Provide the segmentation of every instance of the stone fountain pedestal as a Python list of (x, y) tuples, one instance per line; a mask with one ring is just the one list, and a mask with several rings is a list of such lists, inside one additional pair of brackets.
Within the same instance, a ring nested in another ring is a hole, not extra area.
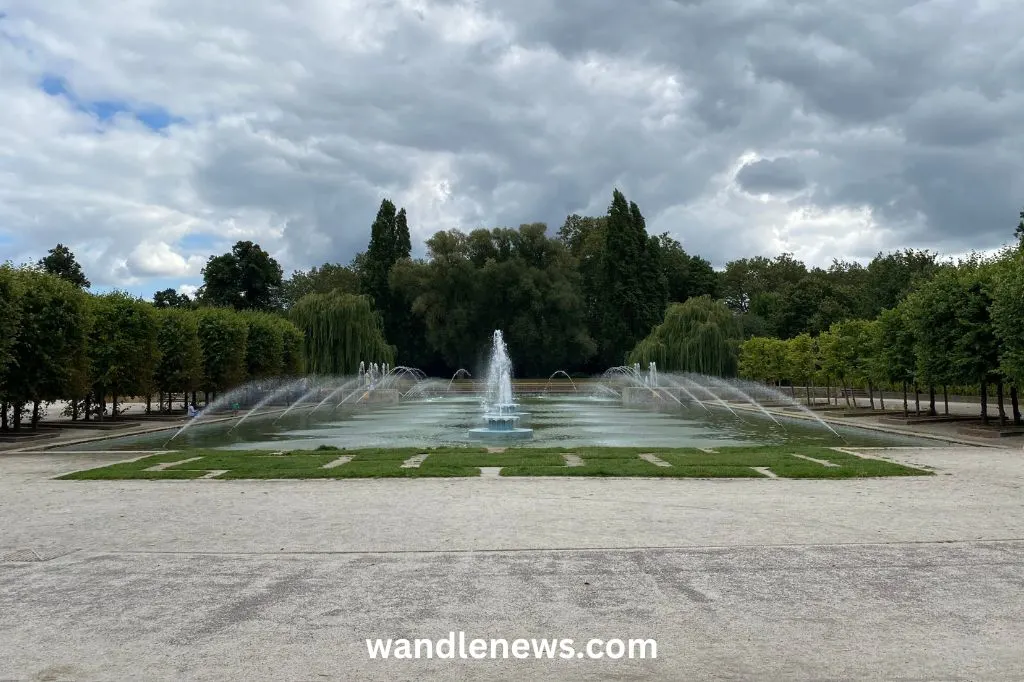
[(487, 423), (486, 427), (470, 429), (469, 433), (471, 438), (479, 440), (499, 441), (533, 439), (533, 429), (517, 427), (520, 417), (518, 413), (518, 404), (511, 404), (494, 405), (494, 411), (485, 413), (483, 419)]

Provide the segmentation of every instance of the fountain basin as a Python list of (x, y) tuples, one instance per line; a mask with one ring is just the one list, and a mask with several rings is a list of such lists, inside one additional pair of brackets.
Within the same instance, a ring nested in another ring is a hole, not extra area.
[(504, 441), (533, 439), (533, 429), (516, 427), (506, 428), (495, 428), (481, 427), (469, 430), (469, 437), (474, 440), (489, 441)]
[(623, 404), (628, 405), (645, 404), (661, 402), (669, 400), (665, 394), (660, 392), (664, 390), (660, 388), (657, 390), (645, 386), (643, 387), (627, 387), (622, 390), (622, 400)]
[(400, 402), (400, 392), (396, 389), (364, 388), (366, 389), (358, 389), (354, 392), (356, 396), (348, 403), (371, 403), (378, 404), (382, 403), (389, 404), (396, 404)]

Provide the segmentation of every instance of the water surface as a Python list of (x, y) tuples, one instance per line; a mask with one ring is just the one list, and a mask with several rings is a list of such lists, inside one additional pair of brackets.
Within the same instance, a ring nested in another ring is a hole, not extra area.
[[(833, 425), (840, 437), (819, 424), (802, 419), (778, 417), (780, 425), (761, 414), (738, 410), (736, 415), (717, 405), (708, 411), (692, 405), (657, 409), (624, 406), (617, 398), (554, 396), (519, 399), (523, 413), (520, 426), (534, 429), (534, 440), (516, 442), (516, 446), (613, 446), (704, 447), (765, 444), (769, 445), (802, 444), (868, 446), (938, 445), (939, 441), (884, 433), (860, 428)], [(444, 446), (470, 443), (468, 429), (482, 426), (480, 400), (466, 396), (404, 401), (397, 405), (350, 408), (342, 411), (298, 409), (275, 423), (276, 416), (253, 416), (233, 431), (231, 423), (196, 424), (168, 445), (172, 448), (195, 447), (234, 449), (312, 449), (324, 444), (343, 448)], [(69, 450), (145, 450), (162, 448), (175, 430), (123, 437), (63, 448)]]

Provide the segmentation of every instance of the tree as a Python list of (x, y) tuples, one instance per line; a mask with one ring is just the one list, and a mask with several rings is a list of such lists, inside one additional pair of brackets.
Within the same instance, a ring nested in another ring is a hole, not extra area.
[(667, 302), (667, 287), (655, 247), (647, 235), (645, 221), (637, 205), (627, 201), (623, 193), (616, 189), (608, 210), (601, 268), (601, 286), (597, 294), (596, 308), (602, 334), (601, 359), (606, 364), (621, 364), (626, 354), (664, 315)]
[(0, 265), (0, 394), (4, 383), (4, 372), (12, 358), (12, 350), (20, 327), (21, 305), (21, 296), (20, 281), (17, 271), (7, 265)]
[(917, 251), (909, 249), (885, 254), (879, 253), (868, 265), (866, 271), (867, 276), (863, 288), (863, 297), (865, 304), (859, 312), (865, 317), (876, 317), (882, 310), (896, 307), (902, 299), (920, 284), (928, 280), (937, 269), (936, 255), (927, 251)]
[(282, 281), (282, 271), (279, 263), (258, 245), (248, 241), (239, 241), (233, 247), (231, 252), (218, 256), (211, 256), (202, 272), (204, 280), (199, 296), (208, 306), (229, 307), (239, 310), (273, 310), (278, 306)]
[(422, 321), (427, 345), (442, 358), (448, 369), (472, 366), (481, 343), (480, 334), (484, 331), (476, 319), (476, 302), (479, 298), (480, 284), (473, 264), (468, 257), (467, 236), (456, 230), (435, 233), (427, 242), (427, 261), (415, 263), (406, 260), (396, 265), (392, 278), (396, 290), (408, 301), (413, 313)]
[(410, 257), (409, 235), (405, 210), (397, 211), (393, 202), (385, 198), (381, 204), (376, 217), (371, 227), (371, 238), (366, 252), (360, 262), (360, 277), (362, 281), (362, 291), (369, 296), (374, 306), (379, 310), (386, 308), (391, 298), (390, 294), (389, 279), (391, 269), (399, 260)]
[(208, 395), (222, 393), (240, 385), (246, 377), (246, 355), (248, 326), (243, 318), (236, 313), (228, 310), (215, 308), (206, 308), (197, 310), (197, 330), (202, 351), (203, 378), (200, 388)]
[(1019, 424), (1021, 419), (1018, 401), (1018, 388), (1024, 380), (1024, 310), (1024, 251), (1018, 248), (1005, 250), (995, 264), (990, 289), (991, 301), (990, 312), (992, 324), (999, 350), (999, 369), (1011, 382), (1011, 396), (1014, 412), (1014, 422)]
[[(858, 383), (866, 383), (868, 379), (868, 361), (870, 356), (872, 340), (871, 329), (865, 320), (850, 320), (834, 324), (827, 334), (820, 335), (818, 339), (822, 368), (826, 375), (837, 380), (844, 391), (847, 404), (851, 401), (850, 385)], [(856, 407), (855, 397), (852, 405)]]
[(1024, 209), (1022, 209), (1019, 214), (1019, 222), (1016, 228), (1014, 233), (1017, 239), (1019, 244), (1024, 244)]
[(423, 327), (428, 344), (442, 356), (443, 361), (454, 367), (476, 367), (493, 329), (502, 328), (519, 370), (527, 374), (546, 375), (592, 356), (596, 348), (587, 330), (585, 309), (575, 260), (561, 240), (547, 238), (545, 224), (520, 225), (519, 229), (478, 229), (467, 235), (457, 231), (438, 233), (428, 241), (428, 261), (419, 263), (401, 261), (392, 271), (392, 286), (403, 294)]
[[(607, 229), (608, 216), (592, 217), (585, 217), (574, 214), (567, 217), (557, 234), (558, 239), (576, 261), (576, 269), (579, 274), (579, 282), (578, 286), (582, 300), (583, 312), (589, 336), (595, 340), (603, 337), (601, 301), (604, 282), (603, 267), (604, 259), (603, 255)], [(606, 366), (600, 366), (601, 357), (597, 356), (595, 365), (583, 365), (592, 371), (602, 371)]]
[(158, 337), (159, 325), (157, 311), (149, 304), (126, 293), (116, 291), (108, 294), (91, 298), (92, 325), (89, 340), (90, 374), (94, 395), (102, 407), (108, 395), (112, 397), (112, 416), (118, 415), (118, 396), (149, 395), (154, 387), (154, 377), (159, 357)]
[[(202, 364), (203, 356), (198, 333), (198, 316), (194, 311), (177, 308), (164, 308), (159, 311), (157, 318), (158, 331), (157, 336), (157, 345), (159, 352), (159, 358), (154, 374), (155, 389), (168, 396), (168, 408), (170, 408), (170, 395), (176, 392), (189, 393), (198, 389), (202, 378)], [(163, 409), (162, 395), (160, 409)]]
[(45, 272), (55, 275), (81, 289), (88, 289), (92, 283), (86, 278), (82, 268), (69, 248), (59, 243), (54, 248), (50, 249), (47, 256), (39, 260), (37, 266)]
[(284, 368), (284, 330), (278, 322), (280, 318), (266, 313), (248, 312), (242, 316), (248, 326), (246, 346), (246, 371), (249, 379), (258, 379), (279, 376)]
[(9, 362), (2, 378), (0, 401), (13, 407), (14, 429), (20, 428), (23, 408), (27, 403), (33, 405), (33, 424), (38, 417), (38, 406), (41, 401), (51, 401), (66, 397), (75, 392), (74, 381), (86, 371), (86, 342), (90, 321), (87, 295), (70, 282), (49, 273), (25, 269), (7, 270), (5, 278), (14, 278), (11, 289), (18, 292), (17, 335), (9, 341)]
[(988, 311), (990, 304), (988, 272), (977, 259), (969, 259), (954, 267), (943, 268), (929, 281), (907, 298), (907, 309), (916, 342), (917, 375), (931, 387), (952, 384), (978, 383), (982, 388), (982, 419), (987, 422), (987, 387), (998, 368), (998, 351), (995, 334)]
[(186, 294), (179, 294), (174, 288), (168, 288), (154, 293), (153, 298), (153, 306), (159, 309), (174, 308), (188, 308), (192, 306), (192, 299)]
[(360, 361), (369, 362), (393, 362), (394, 349), (385, 342), (379, 315), (374, 311), (368, 297), (332, 292), (327, 294), (311, 294), (298, 301), (289, 312), (289, 317), (302, 332), (304, 337), (305, 366), (310, 373), (321, 375), (351, 375), (356, 373)]
[(305, 373), (303, 346), (304, 341), (302, 331), (289, 321), (279, 317), (278, 322), (282, 330), (282, 375), (292, 377), (298, 376)]
[(769, 337), (755, 336), (745, 340), (740, 344), (738, 356), (738, 373), (742, 378), (768, 382), (771, 374), (771, 360), (768, 345)]
[(812, 404), (811, 390), (817, 370), (818, 359), (815, 339), (810, 334), (804, 333), (789, 340), (786, 346), (786, 359), (788, 376), (795, 384), (801, 384), (805, 387), (806, 401), (808, 405)]
[(312, 293), (329, 293), (336, 290), (343, 293), (356, 294), (360, 293), (360, 285), (359, 276), (353, 268), (331, 263), (325, 263), (321, 266), (311, 268), (307, 271), (296, 270), (289, 279), (284, 281), (282, 287), (282, 304), (287, 310), (303, 297)]
[(721, 276), (722, 293), (728, 306), (736, 312), (743, 313), (748, 311), (753, 301), (760, 295), (781, 290), (785, 284), (794, 285), (808, 274), (806, 267), (801, 261), (795, 260), (790, 253), (784, 253), (771, 260), (762, 256), (741, 259), (729, 262)]
[(717, 376), (735, 376), (738, 368), (738, 356), (742, 333), (738, 320), (724, 304), (705, 296), (689, 299), (683, 303), (674, 303), (669, 306), (663, 323), (654, 328), (650, 335), (638, 343), (629, 355), (628, 362), (646, 364), (653, 361), (661, 368), (667, 371), (693, 372)]
[(877, 324), (874, 329), (876, 336), (874, 344), (875, 354), (872, 360), (874, 373), (886, 381), (903, 386), (904, 415), (908, 416), (907, 392), (909, 384), (916, 383), (915, 375), (916, 365), (914, 335), (907, 318), (906, 305), (883, 310), (877, 319)]
[(708, 295), (715, 299), (718, 293), (719, 285), (718, 277), (708, 261), (686, 253), (679, 242), (671, 237), (668, 233), (663, 233), (657, 239), (655, 248), (658, 251), (662, 272), (666, 282), (667, 300), (673, 302), (683, 302), (689, 298)]

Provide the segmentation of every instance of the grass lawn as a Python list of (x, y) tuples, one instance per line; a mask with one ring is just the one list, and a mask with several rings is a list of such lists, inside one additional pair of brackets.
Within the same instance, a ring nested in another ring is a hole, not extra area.
[[(460, 477), (480, 476), (480, 467), (501, 467), (501, 476), (586, 476), (684, 478), (766, 478), (766, 474), (757, 469), (767, 469), (779, 478), (807, 478), (820, 479), (931, 475), (931, 472), (881, 460), (862, 457), (819, 446), (766, 446), (758, 447), (722, 447), (712, 453), (690, 448), (626, 448), (602, 447), (558, 448), (509, 448), (499, 453), (490, 453), (484, 448), (464, 447), (343, 450), (323, 447), (318, 449), (287, 452), (205, 450), (199, 449), (166, 453), (64, 475), (63, 480), (193, 479), (203, 477), (223, 479), (299, 479)], [(653, 457), (661, 463), (649, 461)]]

